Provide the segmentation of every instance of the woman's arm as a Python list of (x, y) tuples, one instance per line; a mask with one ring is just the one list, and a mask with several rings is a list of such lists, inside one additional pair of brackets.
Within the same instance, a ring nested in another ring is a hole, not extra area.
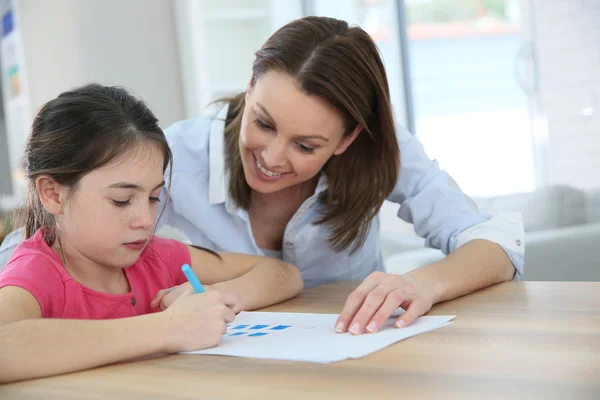
[(418, 316), (425, 314), (437, 302), (448, 300), (509, 279), (523, 272), (524, 256), (524, 233), (521, 216), (508, 214), (492, 218), (479, 212), (475, 203), (464, 194), (448, 174), (426, 155), (419, 141), (405, 130), (399, 129), (398, 133), (402, 156), (402, 168), (397, 184), (388, 200), (400, 204), (398, 217), (413, 224), (417, 234), (424, 238), (428, 246), (440, 249), (449, 256), (435, 264), (412, 271), (404, 275), (373, 273), (350, 295), (336, 324), (336, 331), (358, 333), (377, 331), (396, 309), (400, 306), (407, 311), (396, 322), (396, 326), (401, 327), (411, 324)]
[[(239, 276), (211, 285), (215, 288), (237, 294), (239, 302), (236, 312), (244, 310), (252, 310), (272, 305), (296, 296), (303, 288), (303, 280), (298, 269), (294, 266), (279, 260), (265, 257), (234, 254), (222, 254), (225, 265), (237, 265), (240, 270), (246, 270)], [(224, 264), (223, 268), (227, 268)]]
[(42, 319), (39, 303), (30, 293), (20, 287), (8, 286), (0, 289), (0, 361), (0, 383), (53, 375), (81, 370), (155, 353), (184, 351), (216, 346), (219, 342), (227, 324), (233, 320), (234, 314), (227, 304), (234, 304), (233, 295), (216, 291), (196, 296), (184, 296), (164, 312), (129, 318), (106, 320), (78, 320)]
[[(236, 293), (239, 303), (233, 308), (237, 312), (244, 310), (251, 310), (275, 304), (295, 296), (303, 289), (303, 280), (298, 269), (294, 266), (279, 260), (266, 257), (233, 253), (218, 253), (219, 257), (194, 247), (189, 247), (193, 269), (201, 283), (220, 290)], [(172, 291), (168, 288), (160, 291), (152, 304), (156, 307), (161, 306), (166, 309), (180, 294), (193, 292), (190, 285), (186, 283)]]
[[(408, 272), (405, 276), (415, 281), (417, 285), (430, 293), (433, 304), (453, 299), (492, 285), (512, 279), (515, 271), (511, 261), (504, 250), (498, 245), (486, 240), (474, 240), (468, 242), (438, 262), (431, 265)], [(411, 318), (410, 315), (404, 318)]]
[(398, 137), (401, 149), (402, 163), (398, 181), (388, 200), (400, 205), (398, 217), (405, 221), (413, 224), (416, 233), (424, 238), (427, 246), (442, 250), (444, 254), (450, 254), (470, 240), (484, 239), (497, 244), (504, 249), (499, 262), (507, 253), (518, 275), (523, 273), (524, 259), (524, 231), (521, 217), (516, 213), (500, 215), (492, 218), (480, 212), (476, 204), (467, 196), (447, 173), (439, 168), (438, 163), (428, 157), (418, 139), (404, 129), (398, 128)]

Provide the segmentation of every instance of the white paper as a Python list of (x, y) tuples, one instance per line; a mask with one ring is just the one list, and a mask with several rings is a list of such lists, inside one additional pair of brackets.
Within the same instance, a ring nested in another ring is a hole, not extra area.
[(352, 358), (360, 358), (375, 352), (403, 339), (436, 329), (448, 324), (455, 316), (430, 316), (420, 317), (408, 327), (402, 328), (393, 327), (396, 318), (390, 318), (377, 333), (356, 335), (348, 333), (341, 334), (334, 332), (334, 325), (337, 319), (338, 314), (281, 313), (268, 312), (241, 312), (229, 326), (218, 347), (185, 353), (186, 354), (207, 354), (266, 359), (298, 361), (320, 363), (330, 363)]

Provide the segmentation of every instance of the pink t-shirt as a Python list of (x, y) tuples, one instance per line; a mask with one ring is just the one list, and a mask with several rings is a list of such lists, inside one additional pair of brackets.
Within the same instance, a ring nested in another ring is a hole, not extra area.
[(20, 244), (14, 251), (11, 260), (0, 273), (0, 288), (6, 286), (18, 286), (30, 292), (37, 300), (40, 306), (43, 318), (94, 319), (107, 319), (129, 317), (160, 311), (151, 307), (151, 302), (159, 290), (183, 283), (187, 280), (181, 270), (181, 265), (191, 262), (189, 250), (182, 242), (155, 237), (150, 241), (135, 264), (124, 270), (130, 286), (130, 293), (117, 295), (99, 292), (80, 284), (69, 275), (56, 254), (44, 241), (42, 231), (38, 230), (34, 236)]

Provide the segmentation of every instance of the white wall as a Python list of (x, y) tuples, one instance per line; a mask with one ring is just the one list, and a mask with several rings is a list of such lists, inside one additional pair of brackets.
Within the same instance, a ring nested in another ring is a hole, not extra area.
[(64, 90), (92, 81), (126, 87), (146, 101), (159, 119), (163, 128), (184, 117), (184, 109), (181, 75), (172, 0), (51, 0), (20, 0), (19, 5), (19, 19), (23, 40), (32, 112)]
[(549, 180), (551, 184), (566, 184), (585, 189), (600, 187), (600, 113), (600, 23), (600, 0), (533, 0), (534, 9), (536, 50), (539, 66), (539, 78), (541, 103), (548, 122), (549, 166)]

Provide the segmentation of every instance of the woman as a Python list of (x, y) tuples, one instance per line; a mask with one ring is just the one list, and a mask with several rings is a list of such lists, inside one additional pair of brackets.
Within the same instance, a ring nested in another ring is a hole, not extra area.
[[(407, 132), (394, 127), (386, 75), (377, 48), (366, 32), (357, 27), (349, 28), (346, 22), (328, 18), (309, 17), (289, 23), (274, 34), (257, 53), (247, 91), (220, 103), (212, 116), (180, 122), (168, 129), (167, 135), (175, 157), (172, 182), (172, 198), (160, 223), (176, 227), (195, 244), (216, 250), (275, 256), (298, 266), (307, 287), (342, 279), (366, 279), (347, 300), (336, 327), (339, 332), (375, 332), (400, 305), (408, 311), (397, 320), (396, 326), (407, 325), (430, 309), (432, 305), (511, 278), (523, 270), (523, 232), (521, 223), (512, 225), (480, 214), (472, 203), (426, 155), (417, 140)], [(414, 224), (417, 233), (426, 238), (426, 245), (442, 249), (449, 256), (440, 262), (402, 276), (385, 274), (379, 242), (378, 210), (386, 199), (400, 204), (399, 217)]]
[[(272, 256), (298, 266), (307, 287), (338, 280), (364, 280), (349, 297), (336, 324), (336, 331), (357, 334), (376, 331), (399, 306), (407, 311), (396, 320), (397, 327), (406, 326), (429, 310), (433, 305), (515, 277), (522, 273), (524, 260), (522, 224), (504, 221), (480, 214), (471, 201), (453, 183), (452, 179), (427, 157), (417, 139), (404, 130), (395, 128), (385, 70), (377, 48), (366, 32), (343, 21), (320, 17), (307, 17), (290, 23), (278, 31), (257, 51), (247, 92), (219, 103), (213, 115), (176, 123), (166, 131), (174, 155), (171, 198), (158, 224), (176, 226), (193, 244), (215, 250)], [(401, 275), (385, 274), (380, 247), (378, 212), (385, 199), (401, 205), (397, 216), (414, 225), (416, 233), (425, 238), (428, 246), (441, 249), (449, 256), (438, 263)], [(167, 305), (189, 288), (180, 287), (166, 295), (162, 302)]]

